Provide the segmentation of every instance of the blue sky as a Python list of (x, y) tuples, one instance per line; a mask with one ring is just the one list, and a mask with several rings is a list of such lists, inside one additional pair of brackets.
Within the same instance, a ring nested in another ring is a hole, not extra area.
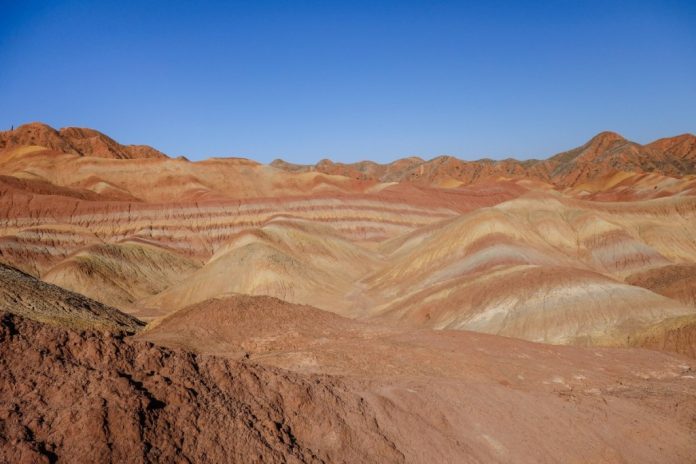
[(581, 144), (601, 130), (613, 130), (639, 142), (696, 130), (696, 1), (625, 1), (451, 2), (439, 1), (349, 2), (309, 1), (189, 2), (167, 1), (116, 2), (58, 1), (44, 2), (0, 0), (0, 129), (39, 119), (55, 127), (78, 126), (97, 128), (123, 143), (147, 143), (173, 156), (184, 155), (196, 160), (211, 156), (244, 156), (266, 162), (278, 157), (297, 162), (315, 162), (324, 157), (346, 162), (368, 159), (384, 162), (405, 156), (450, 154), (463, 158), (544, 157)]

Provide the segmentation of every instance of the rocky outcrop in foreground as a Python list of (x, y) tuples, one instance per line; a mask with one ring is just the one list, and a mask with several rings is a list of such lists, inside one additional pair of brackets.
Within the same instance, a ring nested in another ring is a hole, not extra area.
[(540, 462), (647, 463), (688, 463), (696, 450), (694, 366), (690, 359), (646, 350), (588, 349), (534, 344), (515, 339), (458, 331), (407, 331), (346, 319), (311, 307), (292, 305), (273, 298), (244, 296), (206, 302), (175, 314), (136, 337), (96, 331), (80, 331), (37, 322), (10, 313), (0, 313), (0, 462), (25, 463), (121, 463), (380, 462), (536, 463)]
[(38, 323), (7, 312), (0, 315), (0, 462), (24, 463), (189, 462), (400, 462), (403, 458), (381, 431), (376, 419), (359, 396), (346, 391), (338, 380), (324, 376), (302, 376), (276, 369), (168, 349), (116, 335), (87, 331), (81, 332)]

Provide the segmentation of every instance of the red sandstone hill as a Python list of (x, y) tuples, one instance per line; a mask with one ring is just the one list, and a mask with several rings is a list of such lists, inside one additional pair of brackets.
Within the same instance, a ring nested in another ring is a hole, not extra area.
[(56, 151), (94, 157), (120, 159), (168, 158), (164, 154), (153, 148), (145, 145), (122, 145), (105, 135), (92, 129), (70, 127), (63, 128), (58, 131), (45, 124), (36, 122), (23, 125), (14, 130), (6, 131), (0, 131), (0, 150), (24, 146), (40, 146)]
[(412, 157), (386, 165), (369, 162), (342, 165), (323, 160), (318, 166), (266, 165), (243, 159), (212, 159), (193, 163), (164, 156), (148, 147), (123, 146), (96, 131), (31, 124), (0, 134), (0, 314), (0, 336), (0, 462), (689, 462), (696, 451), (695, 353), (696, 349), (696, 182), (692, 134), (638, 145), (612, 133), (602, 133), (583, 146), (542, 161), (464, 161), (445, 156), (428, 161)]
[[(696, 174), (696, 136), (689, 134), (660, 139), (645, 145), (634, 143), (613, 132), (602, 132), (581, 146), (543, 160), (518, 161), (514, 159), (465, 161), (451, 156), (440, 156), (427, 161), (417, 157), (403, 158), (387, 164), (364, 161), (353, 163), (339, 163), (326, 159), (314, 165), (298, 165), (279, 160), (272, 161), (271, 166), (289, 172), (317, 172), (329, 175), (338, 175), (358, 180), (385, 182), (407, 182), (446, 187), (477, 182), (486, 179), (504, 177), (531, 179), (550, 183), (562, 188), (576, 186), (585, 182), (606, 177), (618, 172), (654, 173), (675, 178)], [(63, 153), (71, 153), (83, 156), (118, 159), (166, 159), (166, 155), (147, 145), (122, 145), (105, 135), (92, 129), (70, 127), (56, 130), (42, 123), (29, 123), (10, 131), (0, 131), (0, 152), (23, 146), (39, 146)]]
[[(679, 273), (659, 271), (671, 266), (688, 271), (696, 262), (696, 182), (641, 170), (660, 169), (678, 175), (690, 172), (694, 136), (681, 136), (640, 146), (612, 133), (600, 134), (585, 145), (543, 161), (466, 162), (444, 157), (426, 162), (413, 157), (387, 165), (366, 162), (357, 167), (370, 179), (359, 180), (343, 175), (281, 169), (242, 159), (213, 159), (193, 163), (174, 159), (112, 159), (80, 155), (71, 150), (87, 140), (106, 138), (94, 130), (54, 129), (34, 123), (3, 134), (17, 144), (0, 149), (0, 261), (32, 276), (147, 319), (229, 292), (276, 296), (294, 303), (305, 303), (350, 317), (376, 317), (433, 328), (467, 329), (552, 343), (610, 343), (667, 319), (696, 312), (691, 299), (696, 283)], [(616, 161), (635, 171), (609, 173)], [(384, 184), (408, 173), (421, 176)], [(641, 277), (659, 275), (659, 285)], [(560, 183), (554, 186), (541, 179), (553, 177)]]
[(383, 165), (368, 161), (346, 164), (323, 160), (315, 165), (294, 165), (278, 159), (271, 164), (275, 167), (295, 172), (316, 171), (328, 174), (337, 174), (358, 179), (388, 182), (411, 182), (442, 185), (458, 182), (466, 184), (494, 177), (515, 177), (540, 180), (562, 187), (574, 186), (585, 181), (603, 177), (616, 172), (656, 173), (672, 177), (696, 174), (696, 136), (688, 134), (658, 140), (646, 145), (634, 143), (613, 132), (602, 132), (580, 147), (556, 155), (546, 160), (519, 161), (512, 159), (496, 161), (486, 159), (475, 161), (465, 161), (449, 156), (440, 156), (428, 161), (415, 157), (402, 159)]

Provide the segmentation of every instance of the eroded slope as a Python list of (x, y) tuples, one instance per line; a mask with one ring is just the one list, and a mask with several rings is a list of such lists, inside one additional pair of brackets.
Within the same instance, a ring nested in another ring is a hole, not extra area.
[(647, 350), (589, 349), (535, 344), (513, 339), (463, 331), (413, 330), (348, 319), (307, 306), (294, 305), (268, 297), (235, 296), (203, 302), (170, 315), (137, 337), (158, 343), (283, 368), (307, 375), (336, 375), (359, 392), (368, 407), (375, 412), (380, 428), (408, 462), (687, 462), (695, 449), (696, 383), (693, 361)]
[(2, 312), (0, 319), (0, 459), (4, 462), (62, 463), (81, 462), (209, 462), (213, 463), (234, 462), (404, 462), (403, 456), (380, 429), (375, 415), (356, 393), (348, 391), (339, 380), (320, 376), (302, 376), (275, 369), (171, 350), (117, 336), (87, 331), (81, 332), (44, 325)]
[(80, 294), (69, 291), (55, 285), (48, 284), (36, 279), (13, 268), (0, 264), (0, 310), (6, 311), (36, 320), (79, 329), (96, 329), (132, 332), (139, 330), (144, 324), (137, 319), (114, 308), (90, 299)]

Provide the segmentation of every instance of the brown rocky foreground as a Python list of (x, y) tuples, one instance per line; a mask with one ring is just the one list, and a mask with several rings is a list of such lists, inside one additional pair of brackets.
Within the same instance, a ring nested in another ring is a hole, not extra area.
[(116, 335), (96, 332), (80, 332), (42, 324), (3, 312), (0, 322), (0, 462), (14, 463), (197, 462), (332, 462), (404, 461), (404, 457), (381, 430), (374, 413), (364, 401), (338, 380), (324, 376), (303, 376), (276, 369), (168, 349)]
[(231, 296), (198, 304), (170, 317), (135, 337), (42, 324), (7, 312), (0, 317), (0, 462), (460, 462), (468, 463), (507, 462), (691, 463), (696, 455), (696, 363), (688, 358), (640, 349), (584, 348), (542, 345), (504, 337), (460, 331), (416, 330), (350, 320), (327, 312), (266, 297)]

